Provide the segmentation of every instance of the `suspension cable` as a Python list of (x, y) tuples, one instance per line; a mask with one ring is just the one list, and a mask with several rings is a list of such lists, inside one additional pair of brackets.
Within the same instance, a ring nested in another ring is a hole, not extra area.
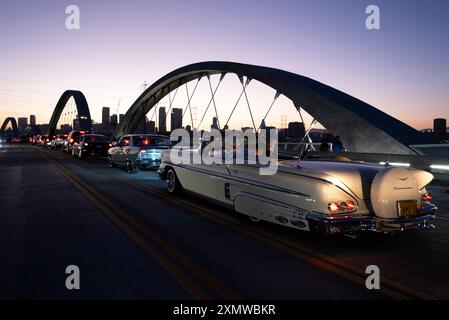
[(265, 122), (265, 120), (272, 108), (274, 104), (280, 95), (279, 91), (278, 93), (277, 91), (272, 102), (268, 109), (268, 110), (262, 120), (257, 131), (257, 132), (261, 129), (261, 125), (264, 120)]
[(207, 75), (209, 86), (212, 96), (202, 117), (198, 126), (198, 128), (200, 128), (202, 123), (209, 108), (212, 102), (213, 102), (217, 119), (218, 128), (220, 129), (217, 110), (214, 97), (224, 77), (226, 73), (222, 73), (219, 82), (216, 87), (215, 90), (212, 90), (212, 87), (210, 79), (210, 75)]
[(194, 95), (198, 85), (202, 77), (200, 76), (195, 86), (191, 96), (189, 96), (189, 93), (187, 83), (185, 84), (187, 96), (188, 98), (188, 103), (184, 112), (182, 116), (183, 119), (188, 108), (190, 110), (190, 114), (191, 118), (192, 130), (194, 127), (193, 120), (193, 116), (191, 108), (191, 99), (193, 98), (193, 94)]
[(152, 121), (156, 114), (159, 103), (159, 100), (154, 107), (154, 110), (153, 115), (152, 115), (150, 120), (148, 121)]
[(247, 81), (244, 86), (244, 87), (239, 96), (232, 110), (230, 115), (229, 116), (227, 121), (226, 122), (224, 127), (222, 128), (225, 128), (228, 124), (238, 104), (240, 100), (244, 93), (245, 86), (247, 86), (249, 82)]
[(240, 77), (239, 78), (242, 85), (244, 94), (247, 104), (250, 115), (255, 133), (257, 132), (256, 126), (255, 123), (252, 112), (247, 94), (246, 89), (247, 86), (252, 79), (248, 77), (247, 76), (246, 85), (244, 85), (243, 80), (243, 76), (242, 76)]
[(171, 97), (171, 92), (170, 90), (168, 94), (169, 96), (169, 107), (166, 113), (166, 116), (167, 118), (170, 111), (172, 108), (173, 103), (176, 97), (179, 87), (180, 86), (178, 86), (175, 91), (173, 98), (172, 100)]

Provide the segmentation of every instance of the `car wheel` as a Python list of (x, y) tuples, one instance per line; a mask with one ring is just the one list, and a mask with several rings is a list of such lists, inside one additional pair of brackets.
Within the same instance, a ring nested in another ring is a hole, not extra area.
[(134, 173), (135, 171), (135, 167), (132, 162), (133, 161), (129, 160), (126, 163), (126, 164), (125, 168), (127, 173), (130, 174)]
[(76, 156), (75, 151), (76, 150), (72, 149), (72, 158), (75, 158)]
[(82, 151), (83, 150), (80, 150), (78, 156), (79, 159), (82, 160), (83, 160), (85, 156), (84, 155)]
[(178, 193), (182, 188), (178, 178), (174, 170), (175, 169), (169, 169), (166, 175), (166, 183), (167, 189), (169, 193)]

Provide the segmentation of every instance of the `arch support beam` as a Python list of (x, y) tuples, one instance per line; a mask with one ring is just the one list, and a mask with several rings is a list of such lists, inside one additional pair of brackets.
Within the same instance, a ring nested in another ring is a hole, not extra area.
[(81, 130), (86, 131), (92, 131), (92, 122), (90, 113), (87, 101), (85, 97), (81, 91), (72, 90), (68, 90), (63, 93), (54, 109), (53, 113), (50, 120), (49, 126), (49, 130), (48, 134), (51, 136), (55, 135), (57, 129), (57, 125), (61, 115), (69, 99), (73, 97), (76, 105), (79, 125)]
[(288, 98), (294, 103), (295, 107), (300, 107), (316, 119), (332, 133), (340, 136), (349, 149), (354, 152), (405, 154), (417, 154), (408, 146), (412, 144), (430, 143), (425, 137), (415, 129), (362, 101), (336, 89), (314, 80), (291, 72), (267, 67), (229, 62), (212, 61), (193, 64), (178, 69), (161, 78), (152, 85), (137, 99), (126, 113), (124, 122), (120, 124), (114, 133), (115, 138), (134, 130), (149, 111), (163, 98), (162, 89), (167, 88), (171, 91), (184, 84), (201, 76), (208, 76), (216, 74), (232, 73), (262, 82)]
[(19, 135), (17, 122), (15, 118), (13, 117), (9, 117), (5, 119), (0, 129), (0, 133), (4, 133), (6, 129), (8, 124), (11, 123), (13, 133), (13, 137), (18, 137)]

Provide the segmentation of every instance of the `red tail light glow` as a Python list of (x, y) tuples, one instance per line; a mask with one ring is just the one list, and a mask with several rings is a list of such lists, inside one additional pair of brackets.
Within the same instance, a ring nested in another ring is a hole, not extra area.
[(328, 205), (328, 207), (329, 211), (334, 213), (338, 211), (340, 207), (336, 204), (338, 203), (332, 202), (331, 201)]
[(346, 204), (346, 206), (348, 210), (352, 210), (356, 208), (356, 206), (354, 202), (352, 201), (347, 201)]
[(427, 193), (421, 195), (421, 207), (423, 208), (430, 204), (432, 199), (432, 198), (431, 194)]
[(355, 202), (351, 200), (346, 200), (348, 201), (332, 201), (328, 203), (328, 211), (332, 213), (346, 213), (353, 212), (357, 210), (357, 206)]

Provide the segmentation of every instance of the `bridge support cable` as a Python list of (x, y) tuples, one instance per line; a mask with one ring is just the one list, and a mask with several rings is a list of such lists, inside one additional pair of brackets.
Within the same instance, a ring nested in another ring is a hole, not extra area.
[[(306, 131), (303, 137), (298, 143), (298, 149), (301, 144), (305, 144), (305, 146), (303, 150), (299, 152), (299, 159), (298, 161), (302, 160), (302, 159), (308, 151), (310, 146), (314, 152), (315, 150), (316, 152), (314, 145), (313, 147), (313, 142), (311, 138), (310, 137), (310, 132), (314, 127), (318, 121), (314, 118), (313, 118), (309, 127)], [(304, 124), (305, 122), (301, 112), (301, 107), (297, 107), (297, 110), (301, 119), (302, 123)]]
[[(224, 127), (222, 128), (226, 128), (236, 108), (242, 97), (247, 86), (251, 80), (251, 79), (248, 78), (246, 82), (243, 87), (243, 89), (240, 94), (232, 110), (230, 115), (229, 116), (227, 121), (226, 122)], [(240, 76), (239, 77), (240, 79)]]
[(211, 104), (212, 103), (213, 103), (217, 120), (218, 129), (221, 129), (220, 126), (217, 109), (215, 101), (215, 96), (218, 89), (226, 73), (222, 73), (220, 77), (219, 81), (214, 91), (212, 88), (212, 85), (210, 79), (210, 75), (207, 75), (207, 77), (211, 94), (211, 98), (202, 117), (198, 126), (198, 128), (200, 128), (202, 123)]
[(152, 121), (154, 117), (155, 121), (155, 127), (157, 127), (157, 109), (159, 104), (159, 100), (154, 107), (154, 110), (152, 115), (150, 119), (150, 121)]
[(244, 85), (243, 76), (239, 76), (240, 81), (242, 85), (243, 91), (247, 104), (250, 115), (255, 133), (257, 133), (257, 129), (255, 123), (250, 105), (246, 90), (246, 87), (252, 79), (248, 77), (247, 76), (246, 85)]
[(280, 92), (276, 92), (276, 93), (273, 100), (266, 113), (261, 122), (261, 124), (260, 124), (258, 129), (257, 132), (261, 129), (262, 122), (265, 121), (266, 118), (274, 105), (274, 104), (277, 100), (281, 94)]
[(190, 113), (192, 129), (194, 128), (193, 117), (191, 106), (191, 100), (193, 97), (196, 91), (198, 85), (202, 77), (203, 76), (200, 76), (197, 81), (195, 85), (194, 89), (191, 96), (190, 97), (187, 83), (185, 84), (188, 101), (186, 109), (181, 117), (184, 118), (185, 114), (189, 108)]
[(170, 90), (168, 94), (169, 98), (169, 107), (166, 113), (166, 117), (168, 117), (170, 111), (171, 111), (173, 103), (175, 99), (178, 92), (179, 87), (177, 87), (173, 96), (173, 99), (171, 99), (171, 94)]

